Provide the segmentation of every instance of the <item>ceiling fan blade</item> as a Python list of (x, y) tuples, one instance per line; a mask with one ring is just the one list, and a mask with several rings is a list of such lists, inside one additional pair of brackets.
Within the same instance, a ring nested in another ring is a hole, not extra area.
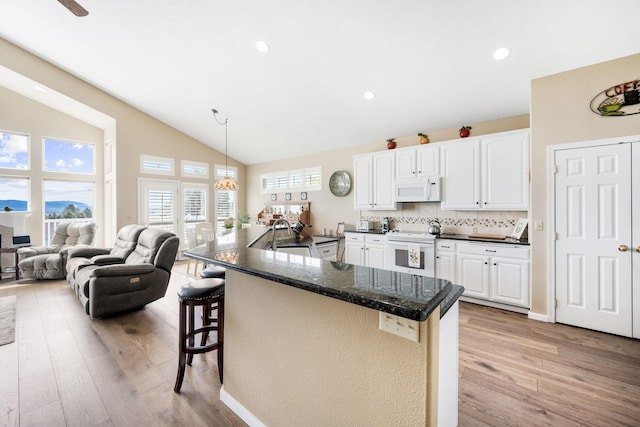
[(79, 17), (87, 16), (90, 13), (74, 0), (57, 0), (75, 15)]

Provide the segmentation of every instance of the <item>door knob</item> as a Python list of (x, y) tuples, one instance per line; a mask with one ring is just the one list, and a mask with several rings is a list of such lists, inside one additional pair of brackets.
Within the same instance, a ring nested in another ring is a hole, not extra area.
[(618, 249), (620, 252), (624, 252), (628, 251), (629, 247), (625, 245), (620, 245), (619, 244)]
[(640, 252), (640, 246), (638, 246), (637, 248), (636, 246), (636, 251), (639, 252)]

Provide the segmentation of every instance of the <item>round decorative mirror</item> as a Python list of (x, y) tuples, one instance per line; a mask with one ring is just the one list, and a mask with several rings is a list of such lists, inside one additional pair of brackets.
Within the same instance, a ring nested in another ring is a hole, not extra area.
[(329, 180), (329, 187), (332, 194), (338, 197), (346, 196), (349, 192), (351, 187), (351, 180), (349, 175), (347, 171), (335, 171), (331, 176)]

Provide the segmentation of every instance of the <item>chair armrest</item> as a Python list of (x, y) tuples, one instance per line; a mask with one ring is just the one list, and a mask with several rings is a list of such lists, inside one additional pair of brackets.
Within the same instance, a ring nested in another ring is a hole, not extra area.
[(19, 248), (17, 251), (20, 260), (38, 255), (47, 254), (55, 252), (55, 250), (49, 247), (37, 246), (33, 246), (29, 247)]
[(109, 248), (80, 247), (69, 248), (68, 254), (68, 258), (82, 257), (85, 258), (92, 258), (99, 255), (106, 255), (110, 253), (111, 249)]
[(146, 274), (153, 273), (156, 269), (155, 265), (144, 263), (142, 264), (117, 264), (98, 267), (91, 272), (91, 277), (104, 277), (127, 276)]
[(91, 257), (92, 264), (102, 266), (107, 265), (120, 264), (124, 264), (124, 260), (120, 257), (108, 254), (103, 255), (99, 255)]

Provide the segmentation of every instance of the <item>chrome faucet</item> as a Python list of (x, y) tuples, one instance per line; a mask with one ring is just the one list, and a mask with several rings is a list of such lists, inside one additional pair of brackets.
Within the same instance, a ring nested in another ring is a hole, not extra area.
[(272, 226), (272, 238), (271, 249), (275, 252), (277, 243), (276, 239), (276, 228), (277, 224), (282, 223), (286, 224), (288, 230), (289, 236), (291, 233), (291, 227), (289, 222), (283, 218), (276, 219)]

